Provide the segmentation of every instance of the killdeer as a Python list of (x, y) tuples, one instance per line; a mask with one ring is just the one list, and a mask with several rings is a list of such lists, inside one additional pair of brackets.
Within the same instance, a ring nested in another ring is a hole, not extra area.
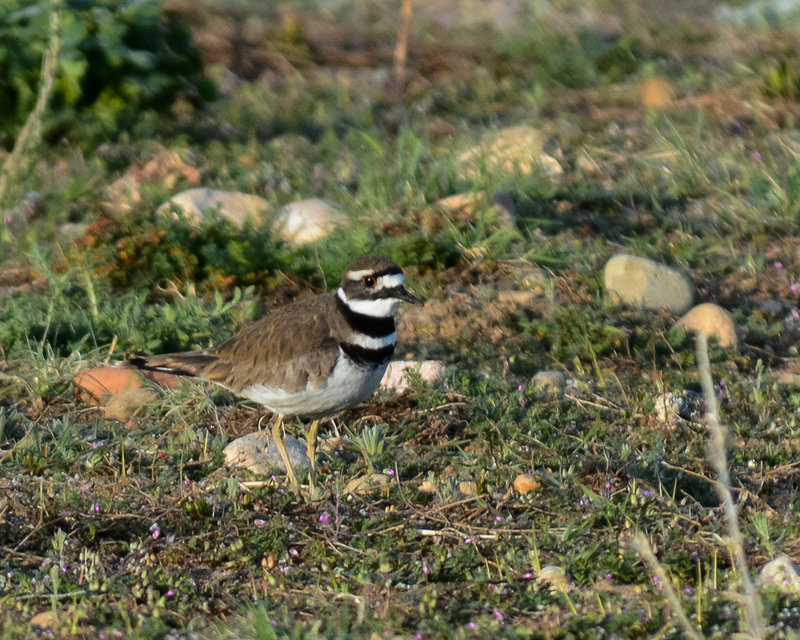
[(336, 292), (330, 292), (293, 302), (274, 311), (240, 331), (217, 347), (188, 352), (132, 358), (128, 363), (139, 368), (201, 378), (218, 383), (240, 396), (262, 405), (278, 416), (271, 430), (294, 491), (299, 494), (299, 485), (283, 441), (283, 417), (289, 415), (313, 420), (306, 438), (310, 468), (309, 480), (313, 488), (316, 476), (315, 446), (319, 422), (369, 398), (380, 383), (396, 344), (395, 312), (400, 302), (419, 303), (423, 302), (405, 288), (403, 272), (396, 263), (385, 257), (371, 255), (359, 258), (349, 265)]

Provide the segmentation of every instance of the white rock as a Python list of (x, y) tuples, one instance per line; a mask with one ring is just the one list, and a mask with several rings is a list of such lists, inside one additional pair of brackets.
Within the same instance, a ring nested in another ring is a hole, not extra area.
[(226, 191), (207, 188), (196, 188), (181, 192), (172, 197), (158, 208), (157, 213), (161, 215), (170, 215), (174, 206), (180, 208), (193, 224), (200, 225), (208, 212), (215, 211), (241, 228), (248, 219), (260, 224), (272, 208), (269, 202), (259, 196), (232, 191)]
[(349, 481), (345, 488), (345, 494), (352, 494), (361, 495), (374, 493), (389, 486), (391, 482), (391, 477), (383, 473), (372, 473), (354, 478)]
[(685, 275), (667, 266), (645, 258), (625, 254), (621, 254), (609, 259), (604, 270), (604, 285), (612, 302), (623, 302), (632, 306), (644, 308), (660, 308), (676, 313), (683, 313), (691, 306), (693, 298), (691, 283)]
[(441, 361), (431, 360), (419, 361), (411, 360), (409, 361), (395, 361), (390, 363), (381, 382), (381, 388), (385, 389), (392, 390), (399, 394), (407, 390), (409, 386), (407, 373), (411, 372), (417, 372), (424, 382), (435, 382), (442, 378), (445, 372), (445, 366)]
[(565, 389), (568, 381), (568, 376), (561, 371), (555, 370), (538, 371), (532, 378), (531, 383), (535, 389), (553, 393), (559, 393)]
[(311, 243), (321, 238), (326, 237), (338, 228), (346, 224), (347, 218), (341, 207), (336, 203), (322, 199), (305, 199), (288, 204), (281, 208), (278, 213), (274, 228), (277, 235), (286, 243), (294, 246)]
[(492, 172), (500, 171), (530, 174), (536, 165), (549, 175), (554, 176), (563, 174), (563, 169), (556, 159), (542, 151), (546, 139), (544, 134), (536, 128), (528, 126), (519, 126), (504, 129), (486, 134), (479, 144), (463, 153), (457, 159), (459, 169), (468, 177), (474, 177), (482, 165)]
[(763, 566), (760, 573), (760, 581), (762, 588), (773, 586), (777, 587), (781, 591), (788, 594), (796, 595), (800, 595), (800, 568), (787, 555), (782, 555)]
[(541, 570), (536, 578), (536, 583), (541, 587), (547, 587), (551, 593), (562, 593), (571, 588), (571, 583), (565, 571), (562, 567), (555, 565), (545, 565)]
[(735, 323), (731, 314), (726, 310), (712, 303), (704, 303), (694, 307), (676, 322), (675, 327), (697, 332), (703, 332), (709, 337), (717, 338), (720, 346), (738, 349), (738, 341)]
[[(272, 474), (276, 470), (285, 473), (285, 466), (276, 445), (270, 434), (266, 431), (257, 431), (238, 438), (232, 441), (225, 447), (224, 452), (227, 466), (244, 468), (256, 474), (267, 476)], [(295, 470), (309, 468), (309, 463), (305, 445), (292, 436), (286, 435), (283, 440), (292, 465)]]

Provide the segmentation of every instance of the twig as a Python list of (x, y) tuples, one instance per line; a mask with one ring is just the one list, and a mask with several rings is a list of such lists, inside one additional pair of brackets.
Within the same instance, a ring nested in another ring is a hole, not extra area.
[(60, 50), (58, 0), (52, 0), (50, 19), (50, 40), (48, 46), (43, 55), (39, 90), (36, 104), (26, 119), (17, 137), (12, 151), (6, 159), (0, 172), (0, 210), (2, 210), (8, 183), (13, 181), (16, 176), (22, 172), (19, 162), (30, 140), (36, 142), (40, 134), (41, 121), (54, 87), (58, 57)]
[(413, 0), (402, 0), (401, 21), (398, 31), (397, 40), (393, 57), (394, 64), (393, 69), (395, 82), (399, 88), (404, 78), (407, 55), (409, 31), (413, 5)]

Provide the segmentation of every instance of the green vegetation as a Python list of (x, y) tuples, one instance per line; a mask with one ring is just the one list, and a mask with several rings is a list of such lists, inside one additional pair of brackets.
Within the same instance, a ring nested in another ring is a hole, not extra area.
[[(0, 145), (4, 151), (0, 233), (0, 638), (13, 640), (51, 633), (57, 638), (616, 638), (691, 637), (759, 636), (759, 614), (772, 638), (794, 638), (800, 622), (800, 595), (759, 584), (758, 571), (782, 552), (798, 560), (800, 504), (797, 499), (800, 395), (796, 361), (800, 339), (800, 172), (795, 110), (798, 57), (790, 22), (739, 23), (735, 10), (689, 2), (682, 12), (631, 2), (475, 3), (468, 16), (446, 0), (415, 4), (405, 82), (398, 91), (388, 80), (400, 3), (380, 0), (338, 4), (323, 10), (308, 2), (11, 1), (0, 9)], [(218, 388), (186, 382), (118, 421), (79, 393), (73, 378), (88, 367), (121, 361), (130, 354), (185, 350), (214, 344), (295, 295), (332, 288), (351, 257), (372, 251), (390, 255), (405, 268), (408, 287), (429, 301), (423, 309), (403, 309), (397, 357), (441, 358), (448, 371), (436, 384), (415, 378), (402, 396), (384, 392), (321, 429), (319, 489), (310, 503), (299, 502), (280, 481), (225, 468), (223, 449), (231, 439), (257, 429), (262, 412)], [(601, 268), (620, 250), (655, 259), (690, 274), (697, 300), (715, 302), (732, 312), (741, 334), (738, 352), (710, 345), (709, 364), (669, 313), (614, 306), (605, 295)], [(235, 225), (219, 211), (197, 220), (163, 205), (173, 194), (199, 186), (260, 195), (272, 209), (266, 224)], [(291, 201), (312, 196), (339, 202), (347, 223), (314, 244), (294, 246), (275, 233), (272, 213)], [(711, 456), (697, 365), (728, 432), (727, 461)], [(59, 51), (48, 108), (36, 112), (52, 6), (58, 13)], [(516, 127), (534, 128), (539, 141), (509, 160), (494, 134)], [(347, 495), (348, 482), (381, 471), (392, 481), (372, 494)], [(572, 382), (555, 394), (536, 387), (531, 377), (541, 370), (565, 371)], [(717, 482), (726, 463), (740, 532), (730, 537), (731, 505)], [(682, 417), (664, 418), (669, 394), (686, 403)], [(744, 552), (756, 594), (742, 600), (747, 587), (738, 544)], [(534, 487), (521, 494), (516, 481), (530, 473)]]

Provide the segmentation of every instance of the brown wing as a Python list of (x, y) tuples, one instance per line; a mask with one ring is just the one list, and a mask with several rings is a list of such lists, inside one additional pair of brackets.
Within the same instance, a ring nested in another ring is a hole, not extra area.
[(290, 392), (302, 389), (310, 382), (314, 386), (320, 386), (333, 369), (339, 353), (338, 341), (332, 334), (328, 317), (335, 304), (333, 294), (324, 294), (296, 302), (276, 310), (255, 323), (244, 328), (229, 339), (213, 349), (140, 358), (132, 364), (143, 368), (167, 371), (181, 375), (191, 375), (219, 382), (236, 393), (254, 384), (279, 387)]

